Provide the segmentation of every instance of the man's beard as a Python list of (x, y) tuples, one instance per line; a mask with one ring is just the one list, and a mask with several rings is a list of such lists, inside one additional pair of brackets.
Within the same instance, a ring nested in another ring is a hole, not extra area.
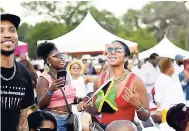
[(6, 51), (1, 49), (1, 54), (5, 56), (9, 56), (13, 54), (14, 53), (14, 49), (9, 51)]

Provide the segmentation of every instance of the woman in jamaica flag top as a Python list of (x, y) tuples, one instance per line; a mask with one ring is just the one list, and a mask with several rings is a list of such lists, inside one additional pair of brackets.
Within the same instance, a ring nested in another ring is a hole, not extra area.
[(124, 64), (128, 59), (130, 55), (130, 51), (127, 45), (121, 41), (115, 40), (117, 41), (113, 41), (107, 49), (107, 61), (110, 67), (109, 71), (108, 71), (100, 76), (102, 77), (97, 78), (96, 82), (94, 84), (94, 90), (96, 90), (105, 82), (109, 79), (113, 77), (113, 80), (109, 83), (100, 91), (98, 93), (94, 98), (93, 101), (93, 105), (87, 104), (87, 106), (83, 100), (78, 106), (78, 110), (83, 110), (83, 109), (88, 112), (92, 115), (95, 115), (102, 114), (101, 125), (104, 129), (107, 125), (113, 121), (118, 120), (128, 120), (132, 121), (134, 120), (135, 110), (140, 120), (144, 121), (148, 120), (150, 114), (148, 100), (146, 90), (141, 80), (136, 76), (132, 73), (124, 69)]

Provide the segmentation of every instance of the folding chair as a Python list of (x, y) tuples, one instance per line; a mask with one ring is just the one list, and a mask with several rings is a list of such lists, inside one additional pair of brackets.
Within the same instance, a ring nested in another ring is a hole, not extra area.
[[(140, 125), (141, 129), (138, 130), (141, 131), (160, 131), (160, 130), (156, 125), (153, 120), (151, 116), (149, 118), (150, 123), (151, 121), (152, 127), (144, 127), (143, 123), (142, 122), (138, 117), (136, 111), (135, 113), (135, 121)], [(137, 128), (138, 128), (138, 127), (137, 126)]]

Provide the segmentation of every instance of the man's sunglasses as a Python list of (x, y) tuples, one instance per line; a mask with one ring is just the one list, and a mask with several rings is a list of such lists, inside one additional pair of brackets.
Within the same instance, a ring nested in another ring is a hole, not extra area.
[(37, 131), (56, 131), (56, 129), (44, 128), (38, 128)]
[(108, 47), (107, 49), (107, 53), (112, 53), (114, 51), (116, 53), (123, 53), (124, 52), (122, 48), (118, 47), (112, 48), (114, 47)]

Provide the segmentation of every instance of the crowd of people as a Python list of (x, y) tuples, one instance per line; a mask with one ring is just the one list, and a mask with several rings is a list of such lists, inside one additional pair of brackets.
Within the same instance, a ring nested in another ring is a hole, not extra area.
[[(126, 43), (117, 40), (113, 41), (106, 50), (106, 58), (100, 58), (95, 60), (82, 58), (74, 60), (66, 61), (65, 54), (57, 49), (54, 43), (46, 41), (37, 45), (36, 50), (37, 57), (43, 60), (45, 65), (45, 69), (39, 69), (38, 65), (32, 65), (30, 61), (25, 59), (15, 60), (14, 55), (14, 50), (18, 43), (18, 36), (17, 31), (20, 21), (18, 16), (11, 14), (1, 14), (1, 88), (1, 131), (8, 131), (72, 131), (68, 127), (68, 117), (70, 120), (70, 115), (69, 110), (77, 116), (78, 122), (73, 117), (73, 123), (78, 125), (77, 131), (93, 131), (95, 126), (98, 131), (140, 131), (142, 127), (147, 127), (154, 126), (160, 129), (162, 123), (168, 124), (170, 128), (180, 131), (189, 131), (189, 78), (189, 60), (178, 54), (174, 59), (162, 57), (155, 53), (151, 54), (146, 60), (139, 60), (136, 53), (131, 58), (131, 53)], [(57, 78), (57, 75), (60, 70), (65, 70), (67, 73), (65, 77)], [(143, 125), (140, 124), (141, 120)]]

